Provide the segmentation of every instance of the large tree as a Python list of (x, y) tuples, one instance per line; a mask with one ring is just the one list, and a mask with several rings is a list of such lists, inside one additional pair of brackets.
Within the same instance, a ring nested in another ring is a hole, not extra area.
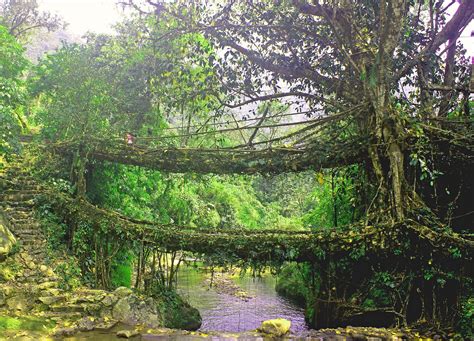
[[(465, 218), (472, 214), (472, 182), (467, 176), (473, 168), (472, 117), (470, 111), (469, 67), (458, 38), (474, 16), (474, 1), (344, 0), (327, 0), (313, 1), (291, 0), (176, 1), (124, 0), (144, 16), (151, 16), (170, 29), (153, 37), (157, 44), (179, 38), (184, 34), (200, 32), (211, 42), (217, 52), (208, 58), (222, 87), (215, 95), (224, 106), (236, 108), (276, 99), (291, 99), (291, 105), (304, 111), (337, 118), (326, 123), (323, 132), (320, 125), (305, 127), (302, 135), (291, 135), (295, 144), (323, 145), (328, 138), (337, 143), (355, 135), (367, 141), (362, 150), (363, 160), (348, 160), (365, 165), (368, 177), (367, 225), (383, 221), (406, 221), (404, 234), (385, 242), (392, 245), (386, 253), (368, 255), (363, 247), (324, 258), (324, 244), (321, 259), (310, 264), (319, 281), (319, 288), (312, 288), (314, 304), (307, 307), (316, 315), (308, 316), (317, 327), (353, 322), (352, 317), (391, 314), (403, 324), (420, 321), (453, 325), (459, 316), (461, 297), (469, 297), (470, 273), (466, 266), (472, 252), (455, 247), (445, 251), (437, 236), (440, 231), (452, 231), (439, 226), (438, 217), (450, 223), (453, 209), (463, 207), (456, 215)], [(263, 146), (263, 140), (247, 147)], [(332, 158), (338, 149), (328, 150)], [(473, 223), (467, 218), (464, 228)]]
[(156, 39), (165, 39), (187, 32), (202, 32), (221, 49), (220, 59), (212, 57), (227, 95), (224, 100), (228, 106), (237, 106), (236, 97), (246, 103), (288, 97), (300, 98), (313, 110), (324, 108), (327, 113), (347, 112), (347, 116), (357, 110), (351, 121), (357, 125), (357, 134), (369, 136), (366, 154), (369, 161), (369, 167), (378, 185), (376, 205), (389, 207), (393, 219), (404, 220), (407, 210), (423, 204), (416, 191), (409, 188), (407, 174), (409, 149), (407, 143), (413, 119), (424, 122), (445, 117), (459, 105), (459, 94), (464, 92), (465, 102), (469, 94), (466, 62), (459, 53), (458, 38), (474, 15), (474, 1), (462, 0), (456, 11), (451, 15), (454, 2), (393, 0), (387, 1), (260, 1), (196, 1), (165, 2), (156, 1), (130, 2), (142, 13), (152, 13), (164, 22), (171, 21), (169, 34)]
[(18, 38), (26, 38), (36, 30), (41, 29), (45, 29), (49, 31), (54, 31), (64, 27), (65, 23), (60, 17), (49, 12), (39, 10), (38, 2), (35, 0), (0, 0), (0, 24), (7, 27), (10, 34)]

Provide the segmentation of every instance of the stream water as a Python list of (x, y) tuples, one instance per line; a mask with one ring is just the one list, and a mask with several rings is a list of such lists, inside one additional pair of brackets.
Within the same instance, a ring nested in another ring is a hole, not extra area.
[[(215, 289), (210, 287), (208, 281), (209, 273), (202, 269), (189, 266), (182, 266), (179, 272), (177, 289), (181, 296), (187, 300), (190, 304), (199, 310), (202, 317), (201, 332), (217, 332), (206, 338), (201, 335), (186, 334), (179, 331), (169, 333), (154, 335), (147, 334), (133, 338), (134, 340), (193, 341), (200, 341), (206, 339), (210, 339), (214, 341), (244, 340), (261, 341), (262, 337), (254, 336), (250, 333), (242, 334), (233, 334), (254, 330), (259, 327), (262, 321), (275, 318), (284, 318), (291, 321), (291, 334), (298, 334), (308, 330), (304, 320), (304, 310), (290, 301), (278, 295), (275, 290), (276, 279), (270, 275), (265, 275), (259, 278), (255, 278), (250, 275), (238, 276), (233, 276), (232, 280), (241, 290), (245, 291), (249, 298), (240, 298), (228, 293), (220, 293)], [(69, 341), (92, 340), (108, 341), (123, 340), (114, 335), (117, 330), (132, 328), (120, 324), (109, 331), (96, 331), (80, 333), (66, 339)]]
[(241, 276), (235, 276), (231, 279), (251, 298), (243, 299), (231, 294), (219, 293), (205, 281), (210, 275), (203, 270), (187, 266), (181, 269), (178, 278), (178, 292), (194, 307), (200, 311), (202, 318), (201, 331), (239, 332), (253, 330), (259, 327), (262, 321), (277, 318), (284, 318), (291, 321), (291, 332), (297, 334), (308, 329), (304, 320), (304, 310), (288, 300), (278, 295), (275, 290), (276, 278), (269, 274), (256, 278), (248, 274)]

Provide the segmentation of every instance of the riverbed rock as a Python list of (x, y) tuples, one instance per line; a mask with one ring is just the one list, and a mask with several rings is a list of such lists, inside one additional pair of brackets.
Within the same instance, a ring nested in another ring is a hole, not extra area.
[(140, 335), (139, 334), (139, 332), (135, 330), (121, 330), (116, 333), (117, 337), (128, 338), (129, 338)]
[(288, 320), (280, 318), (276, 319), (269, 320), (262, 322), (261, 327), (260, 325), (259, 331), (269, 335), (279, 337), (289, 333), (291, 325), (291, 322)]
[(95, 319), (93, 317), (87, 316), (85, 317), (84, 317), (77, 322), (77, 328), (81, 331), (90, 331), (94, 329), (95, 329), (96, 323)]

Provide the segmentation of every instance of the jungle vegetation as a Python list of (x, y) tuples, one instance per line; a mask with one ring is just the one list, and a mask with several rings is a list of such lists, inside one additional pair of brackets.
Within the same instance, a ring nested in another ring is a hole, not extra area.
[[(247, 260), (217, 242), (206, 255), (196, 255), (212, 265), (235, 265), (257, 269), (268, 266), (281, 273), (280, 292), (291, 293), (306, 306), (308, 322), (318, 328), (352, 324), (401, 325), (459, 330), (472, 337), (474, 312), (472, 260), (473, 250), (473, 158), (472, 69), (458, 38), (473, 18), (474, 1), (463, 0), (450, 16), (454, 2), (402, 0), (326, 1), (148, 1), (130, 0), (121, 2), (132, 14), (117, 26), (115, 35), (87, 34), (81, 43), (67, 43), (33, 63), (24, 58), (24, 47), (36, 26), (55, 30), (63, 21), (31, 9), (32, 19), (16, 24), (14, 1), (7, 1), (0, 10), (0, 152), (5, 161), (21, 150), (21, 135), (34, 135), (32, 143), (36, 176), (48, 182), (54, 190), (77, 201), (69, 205), (97, 208), (135, 220), (191, 229), (276, 230), (282, 240), (292, 233), (325, 231), (351, 237), (347, 248), (324, 242), (314, 247), (314, 258), (297, 263), (284, 263), (298, 259), (299, 249), (285, 249), (278, 260), (259, 257), (259, 250), (249, 249)], [(61, 215), (54, 200), (47, 197), (40, 206), (52, 249), (71, 256), (63, 271), (65, 277), (78, 273), (89, 286), (109, 288), (125, 285), (155, 293), (172, 288), (177, 269), (164, 267), (166, 256), (178, 260), (184, 253), (137, 238), (133, 239), (116, 224), (107, 228), (107, 219), (93, 220), (84, 215)], [(387, 233), (390, 239), (370, 239), (370, 228)], [(128, 132), (134, 136), (131, 146), (124, 139)]]

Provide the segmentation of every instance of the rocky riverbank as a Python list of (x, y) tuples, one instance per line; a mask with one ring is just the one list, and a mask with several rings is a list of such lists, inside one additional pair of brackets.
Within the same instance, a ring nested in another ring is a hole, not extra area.
[(15, 334), (25, 329), (40, 330), (44, 335), (59, 336), (73, 335), (79, 332), (95, 330), (108, 330), (118, 324), (154, 329), (165, 327), (175, 327), (192, 330), (199, 329), (201, 322), (199, 312), (183, 301), (169, 298), (148, 297), (135, 292), (128, 288), (122, 287), (110, 292), (109, 291), (80, 287), (73, 290), (65, 290), (60, 287), (59, 279), (52, 268), (44, 264), (38, 265), (28, 253), (21, 252), (7, 258), (0, 266), (0, 330), (3, 334), (10, 333)]
[(232, 296), (240, 299), (244, 301), (248, 301), (254, 297), (245, 291), (235, 283), (232, 279), (233, 274), (229, 273), (215, 273), (208, 276), (204, 282), (205, 285), (208, 286), (220, 294), (224, 294)]

